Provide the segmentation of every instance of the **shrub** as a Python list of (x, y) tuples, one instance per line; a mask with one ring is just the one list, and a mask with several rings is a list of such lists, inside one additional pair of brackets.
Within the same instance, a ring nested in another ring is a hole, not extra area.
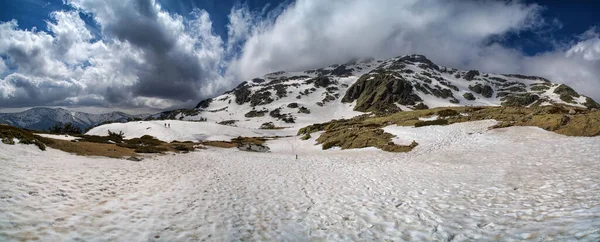
[(447, 125), (449, 124), (447, 120), (443, 119), (439, 119), (437, 120), (427, 121), (423, 121), (415, 123), (415, 127), (421, 127), (435, 125)]

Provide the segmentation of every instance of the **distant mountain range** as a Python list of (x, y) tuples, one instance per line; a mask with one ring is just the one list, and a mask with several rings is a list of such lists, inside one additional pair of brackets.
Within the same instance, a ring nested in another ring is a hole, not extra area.
[(233, 89), (219, 96), (201, 101), (193, 110), (176, 110), (162, 115), (184, 120), (196, 120), (203, 118), (213, 122), (243, 127), (258, 128), (264, 124), (285, 127), (299, 126), (343, 118), (347, 118), (369, 112), (386, 113), (449, 106), (512, 106), (565, 105), (580, 108), (596, 108), (600, 106), (594, 100), (578, 93), (567, 85), (555, 83), (542, 77), (513, 74), (501, 74), (485, 73), (475, 70), (461, 70), (437, 65), (422, 55), (407, 55), (382, 60), (368, 59), (301, 72), (277, 72), (243, 82)]
[(148, 114), (138, 115), (132, 115), (121, 112), (114, 112), (102, 114), (93, 114), (82, 112), (68, 110), (60, 108), (41, 108), (33, 108), (22, 112), (14, 113), (0, 113), (0, 123), (2, 123), (18, 127), (36, 130), (47, 130), (51, 127), (59, 123), (70, 123), (84, 130), (87, 128), (109, 121), (120, 122), (125, 122), (129, 119), (139, 118), (143, 119), (149, 116)]

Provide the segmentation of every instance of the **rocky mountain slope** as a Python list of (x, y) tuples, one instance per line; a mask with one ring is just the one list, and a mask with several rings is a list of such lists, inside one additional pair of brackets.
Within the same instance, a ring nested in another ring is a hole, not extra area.
[(35, 130), (42, 130), (47, 129), (59, 123), (71, 123), (83, 130), (89, 127), (108, 121), (123, 122), (135, 118), (143, 118), (149, 115), (132, 115), (120, 112), (116, 112), (101, 114), (93, 114), (82, 112), (72, 111), (60, 108), (33, 108), (22, 112), (14, 113), (0, 113), (0, 123), (8, 124), (13, 126)]
[(449, 106), (531, 106), (561, 104), (584, 108), (597, 108), (598, 104), (590, 98), (579, 94), (568, 86), (554, 83), (544, 78), (514, 74), (500, 74), (482, 73), (476, 70), (464, 71), (437, 65), (421, 55), (408, 55), (384, 60), (370, 59), (301, 72), (276, 72), (241, 83), (234, 89), (214, 98), (203, 100), (195, 108), (198, 113), (187, 117), (182, 111), (175, 115), (178, 119), (193, 120), (203, 117), (211, 121), (256, 128), (263, 126), (268, 128), (300, 126), (296, 123), (306, 124), (356, 116), (364, 112), (387, 113), (410, 110)]

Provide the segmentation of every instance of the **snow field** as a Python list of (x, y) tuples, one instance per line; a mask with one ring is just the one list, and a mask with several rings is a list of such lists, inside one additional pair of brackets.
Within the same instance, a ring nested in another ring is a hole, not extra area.
[(113, 241), (227, 241), (236, 240), (305, 241), (309, 240), (376, 241), (388, 240), (399, 241), (489, 241), (600, 240), (600, 174), (592, 171), (600, 169), (600, 138), (576, 138), (562, 136), (536, 128), (526, 127), (487, 130), (495, 121), (488, 120), (445, 126), (430, 126), (418, 128), (389, 126), (384, 130), (401, 136), (393, 142), (403, 143), (416, 140), (420, 145), (409, 153), (389, 153), (370, 148), (355, 150), (322, 150), (314, 144), (316, 136), (304, 142), (295, 137), (269, 141), (272, 153), (251, 153), (228, 149), (211, 148), (186, 154), (157, 156), (138, 162), (113, 159), (75, 156), (51, 149), (43, 153), (33, 146), (0, 146), (0, 212), (0, 240), (7, 241), (38, 238), (45, 241), (68, 240)]

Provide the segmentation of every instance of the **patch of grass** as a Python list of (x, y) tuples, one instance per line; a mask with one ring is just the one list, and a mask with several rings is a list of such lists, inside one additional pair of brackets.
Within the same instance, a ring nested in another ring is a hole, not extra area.
[(351, 127), (353, 128), (339, 127), (332, 130), (328, 130), (320, 136), (317, 140), (318, 143), (322, 144), (322, 149), (326, 150), (336, 146), (345, 149), (350, 149), (372, 147), (380, 148), (380, 149), (391, 152), (408, 152), (417, 145), (409, 146), (402, 146), (394, 144), (390, 139), (394, 137), (392, 134), (384, 132), (382, 129), (369, 127), (370, 126), (363, 126), (361, 127)]
[(307, 140), (311, 138), (311, 136), (309, 133), (304, 135), (299, 139), (303, 140)]
[(449, 124), (448, 120), (444, 119), (438, 119), (436, 120), (426, 121), (422, 121), (415, 123), (414, 127), (420, 127), (436, 125), (447, 125)]
[(230, 148), (237, 147), (237, 144), (233, 142), (225, 141), (203, 141), (202, 144), (208, 146), (223, 148)]
[[(568, 110), (575, 107), (562, 105), (554, 105), (552, 106), (522, 107), (459, 107), (439, 108), (428, 110), (420, 110), (375, 116), (363, 115), (351, 119), (333, 120), (329, 122), (310, 125), (299, 130), (298, 135), (303, 135), (303, 138), (315, 132), (324, 131), (316, 141), (325, 149), (338, 146), (343, 149), (369, 147), (375, 147), (385, 150), (408, 150), (408, 148), (390, 146), (391, 134), (384, 133), (381, 128), (391, 125), (423, 127), (429, 125), (444, 125), (456, 123), (492, 119), (502, 122), (494, 128), (514, 126), (533, 126), (538, 127), (561, 134), (571, 136), (600, 136), (600, 112), (587, 109), (577, 109), (577, 114), (568, 115)], [(444, 119), (429, 121), (419, 121), (419, 117), (427, 117), (448, 109), (461, 113), (467, 113), (466, 117), (462, 115), (451, 116)]]
[(441, 117), (447, 117), (456, 116), (460, 114), (460, 113), (454, 110), (450, 109), (445, 109), (437, 111), (437, 114)]
[(108, 144), (89, 142), (75, 142), (63, 140), (53, 140), (52, 144), (48, 144), (49, 147), (60, 150), (70, 153), (78, 155), (87, 156), (101, 156), (113, 158), (122, 158), (127, 157), (136, 156), (134, 150), (127, 148), (118, 146), (114, 144)]

